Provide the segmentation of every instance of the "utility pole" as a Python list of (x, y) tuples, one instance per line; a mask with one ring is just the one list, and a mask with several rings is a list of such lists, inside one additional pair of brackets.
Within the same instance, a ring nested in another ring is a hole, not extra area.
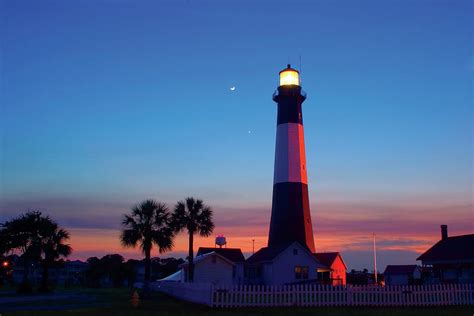
[(377, 275), (377, 268), (376, 251), (376, 246), (375, 233), (373, 233), (373, 246), (374, 264), (374, 278), (376, 286), (378, 284)]
[(255, 246), (254, 248), (255, 243), (255, 239), (252, 239), (252, 243), (253, 255), (255, 252)]

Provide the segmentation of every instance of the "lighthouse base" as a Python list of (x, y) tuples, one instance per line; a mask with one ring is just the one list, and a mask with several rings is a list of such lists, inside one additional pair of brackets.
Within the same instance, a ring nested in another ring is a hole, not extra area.
[(274, 184), (273, 190), (272, 211), (268, 247), (290, 244), (292, 242), (297, 241), (308, 248), (313, 254), (315, 251), (311, 217), (310, 212), (308, 190), (307, 184), (295, 182), (284, 182)]

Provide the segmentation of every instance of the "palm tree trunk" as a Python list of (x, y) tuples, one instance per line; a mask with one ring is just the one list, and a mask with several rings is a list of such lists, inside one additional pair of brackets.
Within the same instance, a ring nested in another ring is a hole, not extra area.
[(146, 299), (150, 298), (150, 285), (149, 285), (151, 277), (151, 247), (146, 247), (145, 250), (145, 272), (143, 288), (142, 299)]
[(149, 281), (150, 283), (151, 273), (151, 249), (147, 248), (145, 251), (145, 284), (148, 288)]
[(47, 263), (43, 263), (42, 279), (41, 284), (41, 290), (43, 291), (47, 291), (48, 289), (48, 267)]
[(195, 233), (191, 232), (189, 234), (189, 244), (188, 263), (188, 282), (193, 282), (194, 278), (194, 269), (193, 250), (193, 238), (194, 234)]
[(23, 283), (25, 283), (25, 284), (29, 282), (29, 270), (30, 266), (29, 264), (29, 260), (26, 259), (26, 255), (24, 255), (24, 259), (23, 264), (24, 264), (23, 279)]
[(30, 261), (27, 255), (24, 253), (22, 257), (23, 257), (23, 262), (24, 268), (23, 275), (23, 279), (19, 286), (17, 290), (18, 293), (31, 293), (32, 291), (31, 284), (29, 279), (30, 265)]

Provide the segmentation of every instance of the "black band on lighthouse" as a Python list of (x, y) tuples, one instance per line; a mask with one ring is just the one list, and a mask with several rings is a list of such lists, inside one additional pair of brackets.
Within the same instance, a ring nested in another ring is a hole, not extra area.
[(284, 183), (278, 183), (274, 185), (273, 190), (272, 211), (269, 236), (269, 246), (284, 245), (296, 241), (307, 247), (313, 252), (315, 251), (312, 227), (310, 212), (308, 190), (307, 184), (292, 182), (286, 182)]
[(278, 87), (278, 93), (274, 96), (273, 100), (278, 103), (278, 111), (277, 124), (294, 123), (303, 124), (302, 113), (302, 104), (305, 100), (305, 96), (301, 92), (301, 87), (292, 85), (294, 86), (282, 86)]

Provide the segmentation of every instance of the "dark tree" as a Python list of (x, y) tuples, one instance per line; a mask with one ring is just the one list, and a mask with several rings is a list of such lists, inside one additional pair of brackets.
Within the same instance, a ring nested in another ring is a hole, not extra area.
[(100, 259), (100, 263), (102, 267), (103, 275), (109, 279), (113, 287), (118, 287), (122, 286), (125, 278), (122, 267), (124, 260), (123, 256), (116, 254), (108, 254)]
[(151, 252), (154, 244), (161, 253), (171, 250), (173, 246), (173, 230), (170, 226), (170, 214), (167, 206), (163, 203), (157, 202), (153, 200), (147, 200), (133, 207), (130, 214), (124, 214), (122, 222), (123, 228), (120, 238), (122, 245), (126, 247), (134, 247), (139, 246), (145, 257), (145, 271), (144, 290), (147, 291), (149, 287), (150, 278)]
[(178, 232), (182, 230), (186, 230), (188, 234), (189, 238), (188, 242), (189, 246), (188, 251), (188, 281), (193, 283), (194, 277), (194, 266), (193, 249), (194, 235), (198, 234), (201, 236), (206, 237), (210, 235), (214, 229), (213, 214), (211, 207), (205, 205), (202, 200), (189, 197), (184, 201), (180, 201), (176, 204), (172, 218), (172, 225), (175, 231)]
[(64, 230), (59, 228), (57, 223), (47, 216), (43, 216), (41, 212), (35, 211), (29, 211), (24, 214), (2, 224), (2, 229), (0, 234), (1, 238), (6, 240), (7, 244), (3, 246), (2, 251), (18, 250), (22, 253), (21, 257), (24, 265), (24, 270), (23, 281), (19, 289), (20, 292), (31, 292), (31, 287), (28, 276), (30, 266), (34, 263), (41, 262), (43, 266), (43, 285), (47, 284), (48, 268), (53, 262), (62, 256), (67, 257), (71, 252), (71, 247), (62, 243), (69, 238), (69, 234)]
[(126, 276), (124, 272), (124, 258), (119, 254), (108, 254), (99, 259), (100, 258), (95, 257), (91, 257), (87, 259), (88, 267), (85, 272), (86, 280), (86, 285), (90, 287), (94, 287), (109, 286), (118, 287), (122, 286)]
[(44, 234), (42, 240), (42, 247), (43, 257), (41, 261), (42, 267), (43, 269), (42, 274), (41, 291), (49, 291), (48, 284), (48, 275), (49, 268), (53, 266), (60, 258), (66, 258), (72, 253), (72, 249), (70, 245), (64, 243), (70, 238), (70, 234), (66, 230), (59, 228), (57, 224), (53, 222), (53, 223), (45, 226)]

